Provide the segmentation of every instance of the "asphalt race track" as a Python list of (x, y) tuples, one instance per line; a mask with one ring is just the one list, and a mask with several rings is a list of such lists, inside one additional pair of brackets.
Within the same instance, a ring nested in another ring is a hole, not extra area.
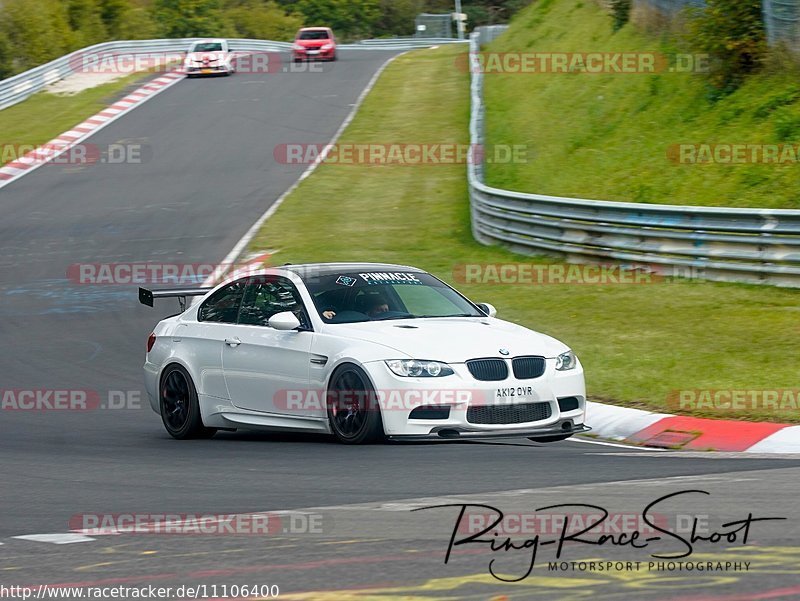
[[(575, 441), (540, 446), (527, 441), (400, 444), (366, 447), (343, 447), (324, 437), (223, 433), (208, 441), (174, 442), (144, 400), (141, 371), (146, 338), (153, 324), (172, 308), (140, 306), (133, 285), (80, 285), (66, 277), (70, 264), (148, 261), (204, 263), (220, 261), (264, 210), (299, 177), (305, 165), (279, 165), (273, 159), (273, 147), (284, 142), (325, 143), (335, 133), (363, 88), (391, 52), (353, 50), (319, 72), (291, 72), (181, 81), (89, 139), (92, 144), (138, 143), (148, 150), (143, 164), (48, 165), (0, 190), (0, 336), (4, 349), (0, 362), (4, 390), (84, 390), (125, 401), (125, 408), (87, 411), (0, 411), (0, 585), (150, 586), (169, 587), (208, 585), (207, 596), (226, 597), (219, 585), (278, 585), (283, 599), (602, 599), (720, 601), (759, 598), (800, 599), (800, 548), (795, 547), (799, 507), (774, 500), (796, 498), (800, 458), (649, 451)], [(641, 570), (547, 571), (556, 550), (543, 544), (529, 578), (505, 583), (489, 574), (489, 566), (508, 581), (524, 575), (530, 562), (530, 549), (493, 552), (484, 544), (456, 545), (447, 565), (443, 563), (459, 508), (410, 510), (438, 504), (484, 504), (518, 516), (556, 503), (592, 503), (614, 514), (637, 515), (656, 498), (688, 489), (708, 491), (669, 499), (658, 507), (665, 516), (704, 514), (710, 531), (731, 531), (722, 524), (752, 517), (783, 517), (789, 520), (752, 523), (748, 541), (697, 542), (693, 555), (676, 561), (748, 563), (748, 571), (648, 569), (651, 553), (678, 554), (686, 550), (675, 538), (642, 548), (568, 542), (560, 560), (641, 561)], [(289, 511), (270, 535), (124, 534), (66, 538), (73, 516), (88, 514), (244, 514)], [(14, 537), (53, 534), (51, 542)]]

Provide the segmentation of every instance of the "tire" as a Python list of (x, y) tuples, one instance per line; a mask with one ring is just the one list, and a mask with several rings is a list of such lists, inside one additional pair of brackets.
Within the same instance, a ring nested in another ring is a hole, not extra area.
[(166, 368), (161, 378), (159, 405), (163, 423), (167, 431), (173, 438), (181, 440), (196, 438), (209, 438), (216, 433), (216, 429), (205, 427), (202, 421), (196, 389), (188, 372), (181, 365), (173, 364)]
[(385, 437), (379, 406), (376, 399), (375, 391), (366, 372), (356, 365), (344, 364), (335, 370), (329, 381), (327, 400), (327, 412), (331, 430), (339, 442), (346, 444), (366, 444), (384, 441)]
[(528, 439), (534, 442), (545, 443), (549, 443), (562, 441), (572, 437), (572, 434), (567, 434), (565, 435), (558, 435), (539, 437), (538, 438), (532, 437)]

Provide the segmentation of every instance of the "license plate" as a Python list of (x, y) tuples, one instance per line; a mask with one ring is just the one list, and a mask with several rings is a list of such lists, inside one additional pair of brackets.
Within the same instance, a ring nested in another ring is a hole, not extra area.
[(205, 74), (209, 74), (213, 72), (212, 69), (203, 69), (202, 68), (201, 73)]
[(309, 50), (307, 53), (310, 55), (314, 55), (319, 54), (319, 50)]
[(502, 404), (520, 402), (530, 402), (538, 400), (538, 395), (536, 394), (531, 386), (508, 386), (510, 387), (498, 388), (495, 391), (495, 403)]

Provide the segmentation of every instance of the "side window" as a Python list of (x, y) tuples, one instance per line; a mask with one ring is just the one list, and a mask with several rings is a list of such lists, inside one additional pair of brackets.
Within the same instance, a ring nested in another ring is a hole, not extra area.
[(308, 327), (309, 323), (301, 299), (293, 284), (286, 279), (277, 277), (273, 278), (256, 277), (252, 279), (246, 291), (239, 315), (239, 325), (252, 325), (267, 326), (270, 318), (275, 314), (287, 311), (293, 312), (303, 326)]
[(211, 322), (231, 323), (236, 324), (240, 306), (246, 287), (246, 280), (243, 279), (232, 283), (219, 290), (209, 297), (201, 306), (198, 312), (198, 321)]

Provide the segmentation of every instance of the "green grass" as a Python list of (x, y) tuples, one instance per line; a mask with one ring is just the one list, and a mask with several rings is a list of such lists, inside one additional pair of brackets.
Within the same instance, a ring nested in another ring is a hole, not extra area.
[[(634, 74), (487, 73), (485, 80), (488, 142), (526, 145), (532, 157), (526, 164), (493, 164), (487, 170), (488, 183), (501, 187), (544, 194), (635, 202), (748, 207), (800, 208), (800, 164), (678, 165), (667, 158), (670, 144), (797, 144), (800, 140), (800, 72), (789, 60), (780, 66), (772, 65), (730, 96), (714, 101), (704, 75), (682, 73)], [(556, 0), (536, 3), (518, 14), (507, 33), (485, 49), (492, 52), (676, 52), (676, 43), (649, 37), (630, 25), (613, 34), (611, 18), (593, 1)]]
[[(0, 111), (0, 145), (38, 145), (46, 143), (105, 108), (121, 96), (127, 88), (150, 76), (146, 73), (136, 73), (112, 82), (91, 88), (70, 96), (40, 92), (17, 104)], [(9, 153), (0, 153), (0, 158), (8, 158)]]
[[(797, 385), (796, 339), (800, 330), (800, 292), (766, 287), (684, 281), (645, 285), (458, 285), (470, 298), (495, 304), (501, 317), (555, 336), (570, 345), (583, 360), (590, 397), (623, 404), (663, 410), (670, 391), (690, 389), (761, 389), (790, 388)], [(323, 261), (383, 261), (417, 265), (453, 283), (457, 264), (532, 261), (506, 251), (477, 244), (471, 237), (465, 169), (463, 165), (381, 166), (323, 164), (288, 197), (252, 242), (251, 250), (276, 249), (272, 263)], [(468, 77), (453, 65), (459, 49), (444, 48), (402, 55), (387, 69), (340, 141), (353, 143), (430, 142), (468, 142)], [(797, 412), (746, 411), (727, 415), (707, 411), (709, 416), (800, 422)]]

